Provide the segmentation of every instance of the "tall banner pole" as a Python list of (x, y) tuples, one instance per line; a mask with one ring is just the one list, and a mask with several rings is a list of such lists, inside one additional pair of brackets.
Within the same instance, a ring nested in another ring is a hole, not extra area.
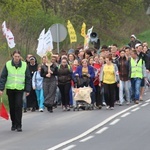
[(58, 28), (59, 24), (57, 24), (57, 52), (59, 55), (59, 26)]

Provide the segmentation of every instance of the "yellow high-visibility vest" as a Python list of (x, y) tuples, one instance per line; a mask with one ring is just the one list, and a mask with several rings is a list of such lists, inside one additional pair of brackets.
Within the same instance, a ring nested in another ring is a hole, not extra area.
[(21, 61), (21, 65), (22, 63), (21, 67), (16, 68), (15, 66), (12, 66), (12, 62), (11, 60), (7, 62), (6, 65), (6, 66), (8, 73), (7, 79), (5, 87), (7, 88), (5, 89), (13, 89), (20, 90), (24, 90), (25, 86), (25, 78), (26, 66), (27, 68), (26, 62)]
[(131, 60), (131, 78), (141, 78), (142, 80), (143, 76), (143, 72), (142, 68), (143, 64), (143, 60), (141, 58), (138, 62), (138, 64), (132, 57)]

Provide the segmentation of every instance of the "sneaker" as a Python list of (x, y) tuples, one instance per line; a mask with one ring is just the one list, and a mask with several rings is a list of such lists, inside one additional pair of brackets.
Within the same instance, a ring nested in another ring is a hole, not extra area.
[(39, 108), (39, 112), (43, 112), (43, 111), (42, 107), (40, 110)]
[(102, 106), (106, 106), (106, 103), (104, 102), (103, 101)]
[(110, 107), (111, 106), (106, 106), (107, 111)]
[(110, 107), (111, 110), (114, 110), (114, 107)]
[(70, 107), (68, 106), (66, 107), (67, 111), (70, 111)]
[(63, 111), (66, 111), (66, 107), (64, 106), (62, 107)]
[(120, 106), (124, 105), (120, 102), (119, 105)]
[(137, 100), (136, 99), (135, 104), (139, 104), (139, 101)]
[(102, 109), (102, 106), (100, 105), (99, 104), (98, 109)]
[(127, 102), (126, 105), (129, 105), (130, 103), (131, 102)]

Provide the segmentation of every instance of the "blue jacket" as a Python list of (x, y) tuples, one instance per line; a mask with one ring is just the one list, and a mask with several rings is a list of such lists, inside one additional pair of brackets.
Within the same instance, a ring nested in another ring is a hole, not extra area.
[[(94, 68), (92, 66), (88, 66), (88, 74), (90, 74), (90, 87), (94, 89), (92, 90), (95, 91), (95, 86), (94, 88), (93, 80), (95, 76)], [(76, 70), (73, 75), (75, 79), (75, 74), (78, 74), (80, 79), (82, 76), (82, 66), (78, 66)]]

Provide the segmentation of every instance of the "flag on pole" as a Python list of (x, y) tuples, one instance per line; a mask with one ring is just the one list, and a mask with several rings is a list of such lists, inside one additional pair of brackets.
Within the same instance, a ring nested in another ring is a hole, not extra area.
[(37, 54), (41, 57), (45, 56), (44, 55), (43, 51), (44, 49), (44, 41), (45, 29), (43, 29), (39, 36), (38, 41)]
[(89, 30), (88, 28), (87, 34), (85, 38), (84, 46), (84, 50), (85, 50), (89, 48), (90, 36), (91, 32), (92, 34), (93, 27), (93, 25)]
[(85, 39), (86, 33), (86, 24), (83, 22), (81, 30), (81, 37), (82, 35)]
[(53, 42), (52, 35), (50, 29), (50, 27), (46, 33), (45, 32), (44, 41), (44, 52), (45, 54), (48, 49), (50, 50), (53, 50)]
[(39, 37), (38, 40), (37, 54), (41, 57), (45, 56), (46, 55), (46, 51), (49, 50), (53, 50), (53, 42), (52, 35), (50, 29), (48, 29), (48, 30), (45, 34), (45, 29), (43, 29), (42, 32), (41, 32)]
[(69, 19), (67, 25), (69, 35), (70, 37), (70, 43), (77, 42), (77, 38), (76, 33), (73, 26), (70, 21)]
[(14, 38), (14, 37), (11, 31), (11, 30), (6, 27), (6, 23), (5, 20), (2, 24), (2, 30), (3, 34), (6, 38), (8, 45), (10, 48), (14, 48), (16, 44), (15, 45)]
[(1, 117), (7, 120), (9, 119), (9, 116), (7, 111), (2, 101), (2, 100), (1, 98), (0, 111), (0, 117)]

